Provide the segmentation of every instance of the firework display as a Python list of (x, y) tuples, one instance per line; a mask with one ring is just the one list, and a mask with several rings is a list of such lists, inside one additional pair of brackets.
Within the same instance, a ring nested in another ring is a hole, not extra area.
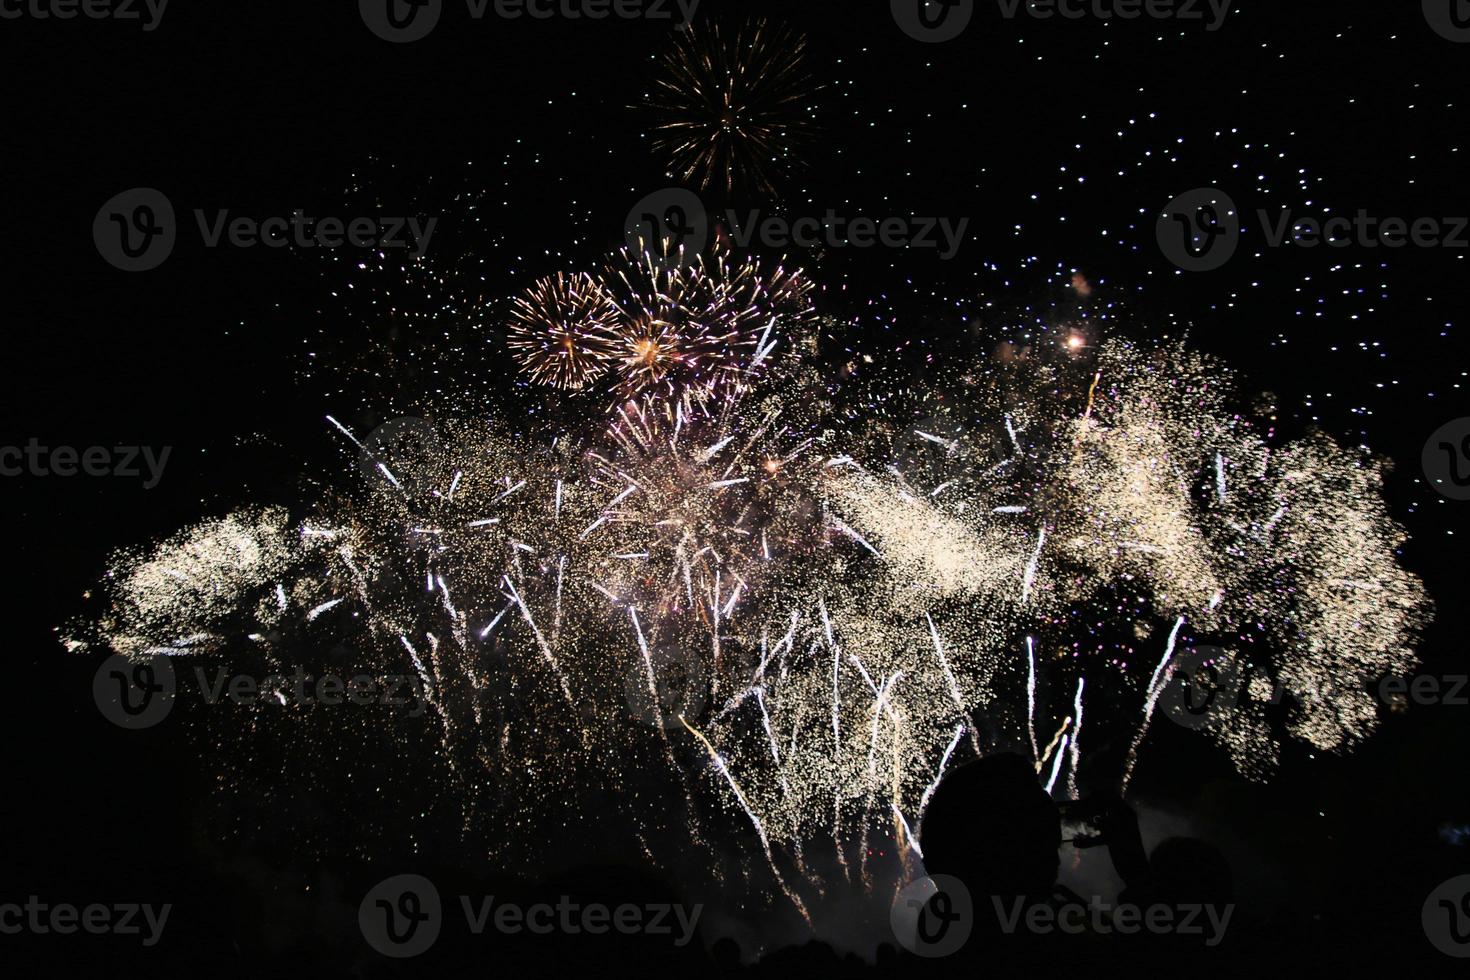
[(618, 310), (600, 284), (584, 274), (575, 276), (558, 275), (540, 281), (514, 302), (509, 330), (509, 346), (526, 370), (539, 382), (569, 390), (582, 389), (598, 376), (620, 348), (614, 322)]
[[(377, 477), (296, 517), (278, 509), (245, 509), (119, 559), (105, 584), (106, 613), (73, 630), (73, 647), (102, 646), (129, 656), (206, 660), (252, 651), (274, 663), (307, 628), (341, 634), (368, 673), (400, 670), (422, 679), (450, 792), (467, 816), (494, 814), (527, 832), (593, 782), (620, 788), (648, 858), (667, 860), (667, 803), (649, 806), (630, 787), (660, 777), (686, 803), (676, 823), (693, 842), (722, 807), (752, 832), (773, 880), (805, 916), (813, 842), (821, 842), (846, 876), (869, 880), (869, 839), (890, 840), (901, 859), (946, 766), (1007, 748), (1028, 755), (1049, 790), (1075, 792), (1078, 780), (1125, 785), (1144, 750), (1161, 691), (1190, 639), (1221, 647), (1233, 668), (1301, 693), (1283, 731), (1255, 710), (1230, 713), (1204, 729), (1248, 776), (1268, 776), (1287, 737), (1333, 752), (1358, 744), (1378, 723), (1365, 682), (1410, 665), (1427, 596), (1393, 556), (1402, 536), (1380, 500), (1378, 463), (1317, 433), (1282, 443), (1238, 411), (1232, 372), (1180, 344), (1105, 339), (1084, 352), (1062, 338), (948, 364), (908, 399), (896, 399), (880, 369), (838, 381), (815, 351), (822, 322), (809, 313), (796, 279), (719, 259), (688, 272), (656, 272), (626, 260), (612, 299), (589, 277), (548, 279), (517, 303), (512, 348), (553, 399), (577, 397), (569, 380), (599, 350), (628, 400), (611, 414), (550, 434), (526, 434), (503, 415), (444, 416), (418, 456), (379, 460), (375, 442), (331, 421)], [(680, 369), (620, 362), (614, 348), (652, 325), (699, 342), (679, 347)], [(1133, 745), (1119, 769), (1080, 772), (1087, 743), (1122, 738)], [(555, 335), (577, 347), (578, 368), (545, 351)]]
[[(62, 955), (142, 976), (210, 970), (368, 976), (494, 970), (745, 976), (1061, 972), (1258, 961), (1332, 974), (1327, 958), (1422, 943), (1470, 956), (1467, 799), (1440, 757), (1463, 733), (1465, 660), (1453, 619), (1470, 498), (1470, 422), (1454, 162), (1463, 157), (1463, 31), (1436, 5), (1149, 4), (1078, 4), (639, 2), (450, 3), (364, 0), (282, 22), (268, 13), (132, 33), (122, 12), (88, 52), (126, 94), (13, 115), (17, 188), (11, 445), (0, 444), (0, 484), (14, 492), (22, 622), (40, 633), (17, 705), (17, 775), (0, 935), (8, 962)], [(94, 907), (178, 907), (166, 945), (64, 932), (63, 899), (82, 933)], [(76, 29), (32, 3), (11, 30), (46, 38)]]
[(670, 50), (660, 58), (661, 74), (647, 99), (656, 121), (653, 130), (653, 148), (667, 160), (671, 175), (701, 187), (730, 193), (748, 184), (754, 190), (772, 194), (775, 182), (789, 166), (791, 152), (814, 134), (810, 100), (816, 86), (804, 65), (806, 40), (790, 28), (765, 20), (755, 20), (734, 28), (720, 24), (687, 27), (672, 39)]
[[(664, 414), (671, 422), (710, 408), (710, 400), (730, 389), (738, 391), (770, 367), (777, 350), (775, 327), (798, 329), (812, 318), (811, 283), (799, 272), (778, 267), (767, 274), (756, 259), (736, 260), (722, 248), (707, 258), (652, 248), (639, 252), (622, 249), (598, 280), (587, 274), (544, 280), (514, 303), (508, 341), (522, 369), (536, 382), (569, 391), (591, 388), (607, 396), (614, 411), (627, 407)], [(608, 384), (595, 384), (610, 375)]]

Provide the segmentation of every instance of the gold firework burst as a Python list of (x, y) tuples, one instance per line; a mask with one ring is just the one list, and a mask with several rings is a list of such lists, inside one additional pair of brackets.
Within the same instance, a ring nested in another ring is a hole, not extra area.
[(774, 194), (774, 183), (791, 164), (793, 151), (815, 134), (811, 102), (817, 86), (805, 68), (806, 37), (795, 31), (759, 18), (732, 31), (715, 24), (706, 29), (689, 28), (677, 36), (670, 50), (659, 60), (663, 73), (647, 99), (659, 122), (654, 128), (654, 149), (666, 157), (671, 174), (706, 189), (717, 186), (731, 194), (739, 183), (748, 183), (760, 193)]
[(523, 369), (537, 382), (566, 390), (580, 390), (590, 384), (609, 367), (619, 348), (615, 328), (618, 312), (602, 285), (587, 274), (559, 274), (541, 280), (512, 302), (508, 344)]
[(779, 267), (767, 274), (756, 259), (733, 260), (729, 253), (717, 248), (710, 258), (699, 256), (691, 266), (665, 262), (647, 253), (621, 252), (605, 277), (619, 313), (616, 396), (619, 402), (663, 400), (669, 417), (706, 405), (716, 394), (762, 372), (768, 366), (782, 334), (788, 339), (812, 320), (811, 282), (800, 273)]

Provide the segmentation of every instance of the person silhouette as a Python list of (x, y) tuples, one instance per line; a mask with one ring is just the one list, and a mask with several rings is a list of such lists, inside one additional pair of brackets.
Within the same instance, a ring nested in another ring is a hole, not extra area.
[(926, 870), (932, 875), (950, 875), (965, 883), (974, 895), (1019, 896), (1044, 896), (1050, 891), (1059, 871), (1060, 819), (1057, 805), (1040, 785), (1033, 766), (1012, 752), (970, 762), (951, 771), (939, 784), (924, 815), (919, 838)]
[[(966, 962), (983, 955), (989, 965), (1013, 958), (1024, 962), (1036, 938), (1017, 924), (1016, 911), (1040, 903), (1050, 903), (1059, 868), (1061, 829), (1058, 807), (1040, 785), (1034, 767), (1019, 755), (1006, 753), (970, 762), (951, 771), (941, 782), (923, 816), (919, 837), (924, 865), (930, 877), (947, 876), (961, 881), (969, 895), (971, 935), (959, 952)], [(926, 913), (936, 919), (955, 914), (953, 897), (936, 895)]]

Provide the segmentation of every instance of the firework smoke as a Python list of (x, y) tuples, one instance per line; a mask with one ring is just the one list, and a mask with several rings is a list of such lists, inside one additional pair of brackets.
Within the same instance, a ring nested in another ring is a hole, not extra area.
[[(837, 386), (813, 354), (815, 326), (796, 278), (718, 259), (689, 271), (624, 268), (614, 287), (575, 277), (542, 281), (518, 306), (517, 354), (530, 374), (559, 391), (606, 369), (626, 396), (612, 415), (551, 436), (518, 433), (514, 420), (491, 413), (436, 424), (437, 440), (411, 466), (295, 518), (282, 509), (247, 508), (117, 559), (102, 589), (106, 611), (69, 631), (72, 648), (104, 647), (131, 657), (224, 658), (243, 648), (278, 662), (306, 630), (341, 635), (365, 669), (413, 671), (430, 687), (439, 748), (465, 818), (524, 833), (591, 786), (644, 788), (625, 804), (648, 856), (670, 832), (700, 843), (753, 828), (776, 891), (806, 914), (816, 886), (803, 879), (816, 841), (832, 848), (842, 875), (871, 882), (870, 843), (876, 835), (903, 855), (943, 772), (969, 757), (1011, 747), (1035, 757), (1039, 780), (1055, 791), (1128, 778), (1146, 744), (1159, 693), (1186, 641), (1209, 640), (1251, 672), (1300, 693), (1284, 732), (1246, 706), (1204, 729), (1249, 776), (1269, 774), (1285, 737), (1344, 751), (1374, 730), (1377, 710), (1358, 682), (1411, 665), (1413, 641), (1429, 610), (1422, 586), (1393, 559), (1403, 535), (1385, 511), (1376, 462), (1319, 434), (1276, 445), (1236, 410), (1231, 373), (1181, 346), (1102, 341), (1086, 356), (1036, 353), (957, 364), (944, 387), (899, 410), (880, 373)], [(611, 352), (640, 331), (678, 337), (676, 364), (654, 371)], [(1134, 751), (1089, 773), (1087, 748), (1119, 737)], [(584, 371), (547, 346), (556, 335), (572, 341)], [(342, 427), (354, 454), (374, 444)]]

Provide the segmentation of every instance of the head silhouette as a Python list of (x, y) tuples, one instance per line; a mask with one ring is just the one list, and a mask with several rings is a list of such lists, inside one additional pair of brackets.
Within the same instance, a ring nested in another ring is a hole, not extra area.
[(1054, 884), (1058, 873), (1061, 832), (1057, 806), (1039, 784), (1034, 768), (1017, 754), (1005, 753), (969, 763), (951, 771), (936, 790), (924, 815), (920, 842), (929, 874), (958, 877), (973, 894), (1014, 895), (1044, 893)]

